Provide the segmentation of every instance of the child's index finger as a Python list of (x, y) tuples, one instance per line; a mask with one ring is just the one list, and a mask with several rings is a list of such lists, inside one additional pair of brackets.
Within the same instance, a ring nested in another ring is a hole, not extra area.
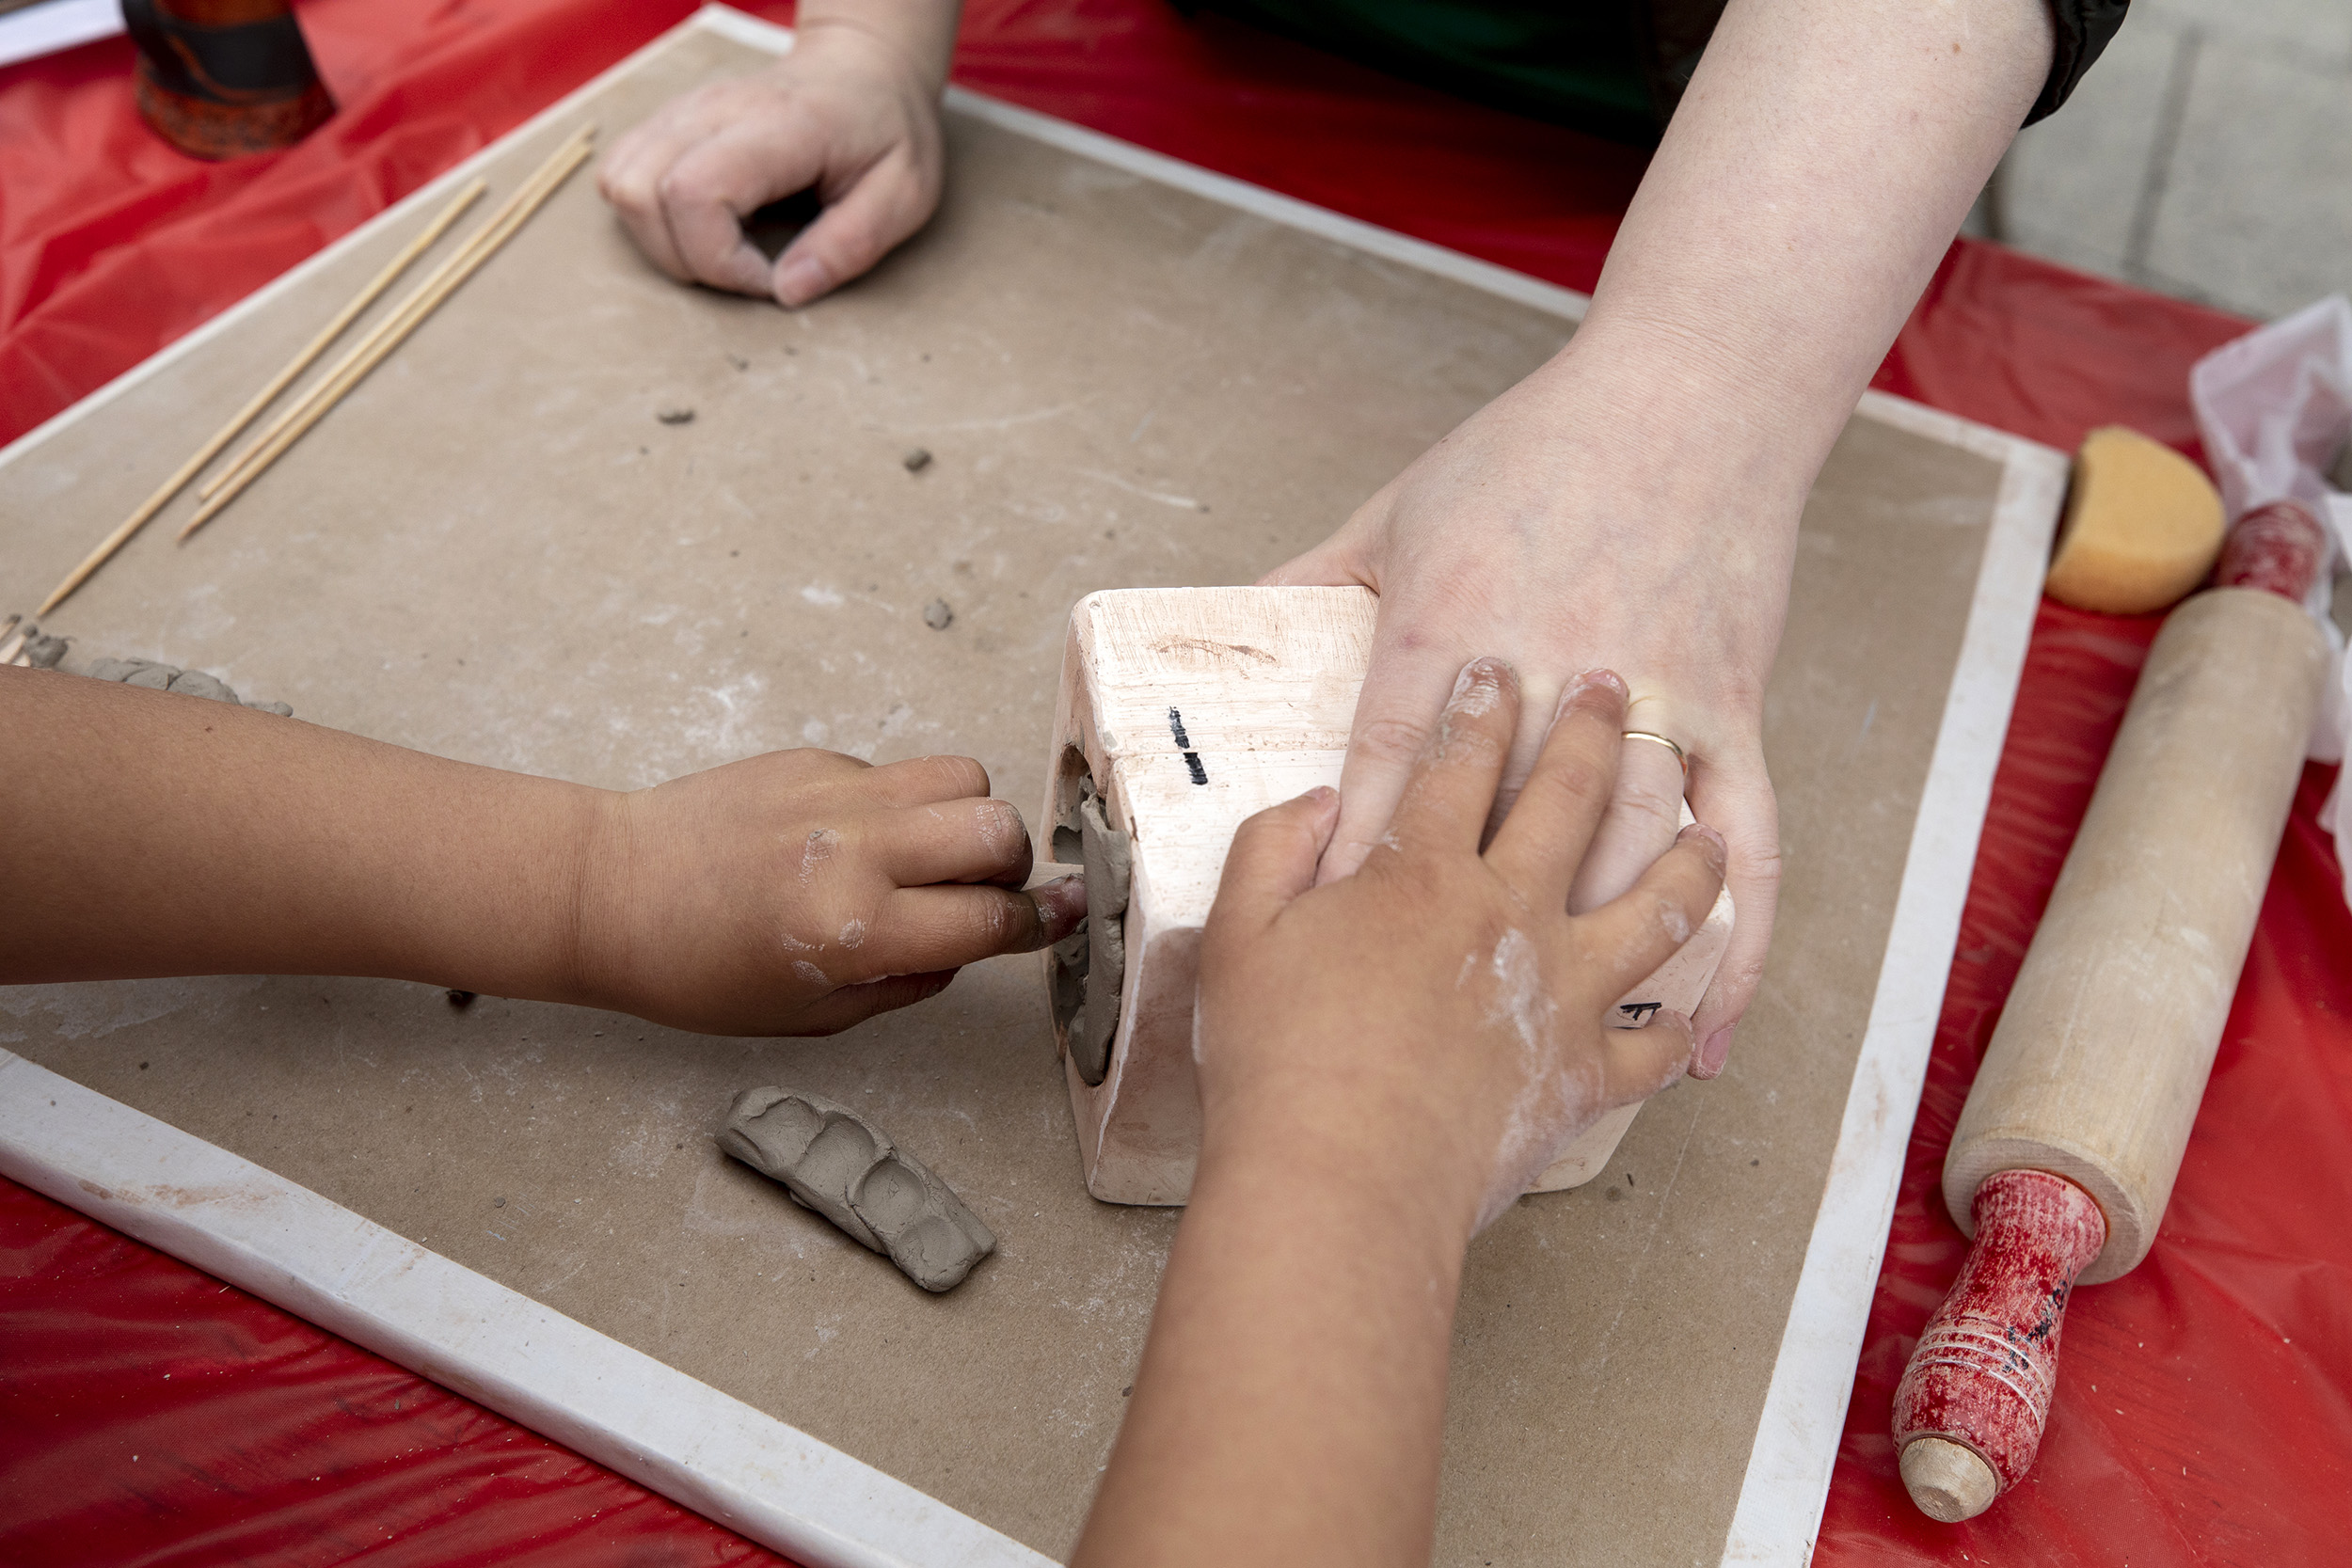
[(898, 807), (924, 805), (972, 797), (987, 797), (990, 792), (990, 779), (985, 767), (971, 757), (941, 754), (910, 758), (875, 767), (862, 783), (885, 805)]
[(1383, 842), (1406, 854), (1458, 851), (1478, 852), (1519, 717), (1520, 690), (1517, 670), (1500, 658), (1480, 657), (1463, 668), (1424, 749), (1412, 770)]

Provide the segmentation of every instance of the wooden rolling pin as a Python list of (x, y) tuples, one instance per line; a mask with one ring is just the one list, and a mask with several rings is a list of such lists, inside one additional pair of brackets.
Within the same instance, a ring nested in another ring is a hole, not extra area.
[(1931, 1320), (1895, 1394), (1893, 1425), (1905, 1486), (1923, 1512), (1947, 1523), (1978, 1515), (2031, 1466), (2052, 1396), (2065, 1306), (2074, 1286), (2115, 1279), (2141, 1260), (2157, 1232), (2219, 1041), (2293, 798), (2329, 659), (2325, 636), (2301, 602), (2327, 558), (2326, 535), (2306, 509), (2289, 500), (2250, 512), (2233, 530), (2211, 588), (2175, 610), (2153, 645), (2119, 735), (1957, 1125), (1944, 1169), (1945, 1202), (1974, 1244), (1950, 1295)]

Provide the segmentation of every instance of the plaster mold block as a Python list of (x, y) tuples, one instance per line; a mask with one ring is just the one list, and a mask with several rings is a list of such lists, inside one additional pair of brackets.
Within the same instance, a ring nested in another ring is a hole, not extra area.
[[(1052, 822), (1057, 861), (1085, 863), (1089, 884), (1087, 927), (1048, 954), (1045, 972), (1089, 1193), (1108, 1202), (1169, 1205), (1186, 1200), (1201, 1130), (1190, 1042), (1200, 940), (1233, 832), (1246, 817), (1320, 784), (1338, 784), (1359, 689), (1369, 661), (1376, 598), (1363, 588), (1248, 588), (1109, 590), (1085, 597), (1073, 610), (1057, 707), (1045, 818)], [(1689, 1014), (1711, 979), (1729, 936), (1733, 907), (1726, 892), (1684, 947), (1616, 1006), (1614, 1026), (1641, 1028), (1662, 1008)], [(1638, 1103), (1608, 1112), (1558, 1156), (1530, 1190), (1576, 1187), (1601, 1172), (1640, 1110)]]

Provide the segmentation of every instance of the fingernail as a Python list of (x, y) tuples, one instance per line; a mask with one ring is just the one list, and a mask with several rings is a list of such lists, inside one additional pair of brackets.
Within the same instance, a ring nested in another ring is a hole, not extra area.
[(1714, 1078), (1722, 1071), (1727, 1060), (1736, 1025), (1727, 1025), (1709, 1036), (1698, 1051), (1692, 1075), (1702, 1080)]
[(1720, 871), (1727, 858), (1727, 846), (1719, 832), (1705, 824), (1695, 822), (1680, 830), (1677, 843), (1695, 839), (1709, 847), (1711, 863)]
[(1031, 896), (1038, 902), (1049, 927), (1065, 917), (1073, 920), (1084, 918), (1087, 907), (1084, 875), (1073, 874), (1057, 878), (1031, 890)]
[(1453, 694), (1458, 698), (1482, 680), (1498, 677), (1501, 667), (1500, 661), (1489, 656), (1482, 656), (1470, 660), (1458, 673)]
[(1613, 671), (1606, 669), (1595, 669), (1581, 673), (1570, 678), (1564, 688), (1555, 709), (1554, 721), (1581, 696), (1597, 687), (1612, 690), (1621, 702), (1628, 698), (1628, 689), (1622, 678)]
[(1518, 673), (1510, 662), (1489, 656), (1483, 656), (1466, 664), (1457, 676), (1447, 708), (1461, 710), (1475, 716), (1491, 711), (1496, 693), (1505, 689), (1517, 690)]
[(776, 298), (787, 307), (797, 308), (824, 293), (830, 285), (830, 275), (824, 264), (815, 257), (803, 256), (788, 260), (776, 271), (772, 287)]
[(1338, 800), (1338, 792), (1335, 787), (1327, 784), (1317, 786), (1306, 792), (1298, 799), (1302, 800), (1313, 802), (1317, 807), (1327, 807)]

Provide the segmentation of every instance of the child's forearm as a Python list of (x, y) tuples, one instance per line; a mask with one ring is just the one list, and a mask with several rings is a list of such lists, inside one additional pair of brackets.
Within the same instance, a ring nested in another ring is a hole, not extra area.
[(1366, 1129), (1328, 1141), (1293, 1124), (1232, 1133), (1226, 1148), (1207, 1148), (1163, 1283), (1152, 1331), (1122, 1430), (1073, 1566), (1254, 1563), (1380, 1568), (1428, 1561), (1443, 1424), (1450, 1328), (1473, 1205), (1466, 1196), (1450, 1203), (1391, 1175), (1401, 1166), (1369, 1148)]
[(1603, 1026), (1613, 999), (1676, 951), (1721, 892), (1724, 840), (1695, 825), (1625, 895), (1583, 915), (1566, 913), (1568, 893), (1612, 788), (1628, 707), (1623, 681), (1601, 671), (1570, 688), (1522, 790), (1490, 840), (1486, 831), (1522, 700), (1518, 678), (1496, 660), (1466, 666), (1383, 842), (1359, 873), (1315, 886), (1341, 806), (1323, 789), (1253, 816), (1237, 831), (1202, 939), (1194, 1042), (1204, 1129), (1199, 1168), (1165, 1277), (1129, 1411), (1074, 1560), (1078, 1564), (1409, 1565), (1427, 1561), (1433, 1539), (1451, 1328), (1468, 1240), (1478, 1224), (1503, 1212), (1582, 1126), (1680, 1075), (1692, 1044), (1689, 1020), (1665, 1013), (1638, 1032)]
[(960, 17), (961, 0), (803, 0), (795, 16), (795, 29), (803, 36), (831, 27), (853, 27), (873, 37), (925, 71), (934, 94), (946, 85)]
[(232, 705), (34, 671), (0, 668), (0, 724), (9, 757), (7, 810), (0, 814), (0, 981), (220, 973), (343, 974), (427, 980), (501, 994), (564, 1000), (580, 994), (577, 934), (583, 861), (606, 791), (454, 762)]

